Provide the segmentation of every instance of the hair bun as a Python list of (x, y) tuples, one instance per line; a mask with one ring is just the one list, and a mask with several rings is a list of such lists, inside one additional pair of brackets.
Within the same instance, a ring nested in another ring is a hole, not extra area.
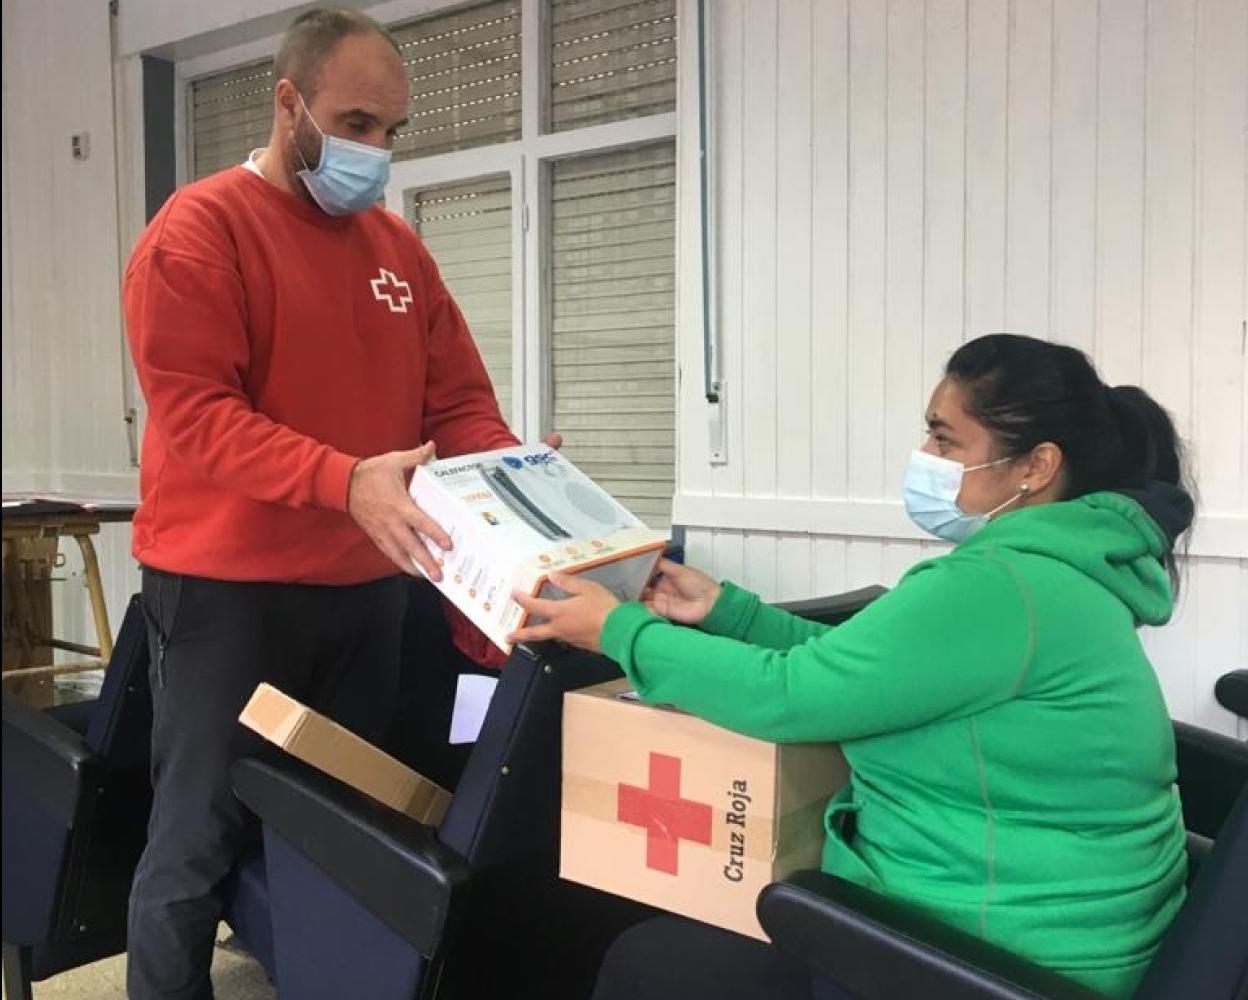
[(1169, 418), (1156, 402), (1139, 386), (1130, 385), (1106, 386), (1103, 391), (1121, 441), (1120, 466), (1122, 479), (1126, 482), (1146, 483), (1155, 479), (1177, 484), (1180, 474), (1177, 458), (1167, 463), (1157, 447), (1158, 441), (1164, 439), (1162, 420), (1169, 429)]

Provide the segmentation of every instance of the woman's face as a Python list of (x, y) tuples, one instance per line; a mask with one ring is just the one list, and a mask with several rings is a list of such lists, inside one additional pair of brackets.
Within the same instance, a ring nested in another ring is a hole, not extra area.
[[(926, 414), (927, 436), (922, 451), (958, 462), (969, 468), (997, 461), (1002, 457), (991, 432), (966, 412), (964, 389), (955, 381), (946, 377), (936, 388), (929, 402)], [(987, 513), (1018, 494), (1020, 475), (1013, 462), (1005, 462), (999, 465), (977, 469), (964, 475), (957, 501), (959, 508), (966, 513)]]

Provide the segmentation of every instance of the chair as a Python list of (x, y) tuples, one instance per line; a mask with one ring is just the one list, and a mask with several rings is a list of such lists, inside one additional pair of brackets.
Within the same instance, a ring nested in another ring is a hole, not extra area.
[(3, 956), (6, 996), (13, 998), (31, 998), (31, 982), (124, 951), (129, 886), (145, 841), (151, 802), (149, 768), (152, 709), (148, 677), (148, 647), (140, 597), (129, 602), (98, 700), (40, 711), (3, 695)]
[(1223, 707), (1244, 719), (1248, 719), (1248, 668), (1229, 672), (1221, 677), (1215, 684), (1215, 698)]
[[(909, 905), (819, 871), (801, 871), (763, 890), (758, 901), (759, 920), (776, 945), (862, 1000), (915, 996), (943, 1000), (1093, 1000), (1100, 994), (1042, 967), (915, 911)], [(1235, 740), (1176, 722), (1180, 791), (1189, 838), (1189, 892), (1133, 1000), (1243, 1000), (1248, 994), (1248, 907), (1244, 903), (1244, 887), (1248, 885), (1248, 747)]]
[[(508, 661), (445, 818), (436, 831), (376, 803), (333, 778), (293, 761), (242, 760), (233, 767), (234, 790), (261, 819), (264, 833), (263, 855), (251, 859), (253, 895), (235, 929), (248, 945), (268, 949), (267, 964), (280, 996), (305, 1000), (357, 995), (383, 1000), (460, 996), (550, 997), (588, 995), (607, 945), (626, 927), (654, 913), (649, 907), (558, 880), (561, 716), (563, 693), (620, 676), (618, 667), (606, 658), (550, 644), (532, 650), (518, 649)], [(844, 619), (884, 591), (868, 589), (798, 606), (806, 616), (833, 623)]]

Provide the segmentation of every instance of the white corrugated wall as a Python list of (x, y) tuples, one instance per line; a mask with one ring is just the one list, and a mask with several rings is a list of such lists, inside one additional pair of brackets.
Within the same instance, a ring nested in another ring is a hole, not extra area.
[(1092, 352), (1108, 382), (1142, 383), (1171, 409), (1192, 446), (1203, 505), (1177, 622), (1145, 636), (1174, 715), (1232, 733), (1235, 721), (1212, 700), (1212, 681), (1228, 669), (1248, 666), (1248, 262), (1247, 257), (1248, 5), (1238, 0), (713, 0), (710, 10), (711, 161), (717, 326), (726, 383), (727, 463), (711, 466), (702, 370), (694, 52), (683, 47), (680, 268), (681, 468), (675, 520), (689, 525), (689, 558), (779, 599), (875, 582), (892, 583), (915, 560), (940, 548), (920, 540), (897, 504), (905, 456), (921, 439), (922, 408), (950, 350), (977, 334), (1006, 329), (1062, 339)]

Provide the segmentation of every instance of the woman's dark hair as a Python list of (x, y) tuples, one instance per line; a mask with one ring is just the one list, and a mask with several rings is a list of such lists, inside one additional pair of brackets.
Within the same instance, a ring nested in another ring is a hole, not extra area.
[[(965, 391), (967, 412), (993, 434), (1004, 457), (1020, 457), (1044, 441), (1058, 445), (1064, 457), (1063, 500), (1105, 490), (1139, 493), (1160, 482), (1183, 490), (1188, 517), (1162, 526), (1173, 539), (1185, 532), (1191, 520), (1190, 493), (1185, 484), (1184, 450), (1170, 415), (1146, 392), (1137, 386), (1106, 386), (1086, 354), (1075, 348), (1021, 335), (1001, 333), (976, 338), (959, 348), (948, 361), (945, 373)], [(1173, 554), (1166, 560), (1178, 592)]]

